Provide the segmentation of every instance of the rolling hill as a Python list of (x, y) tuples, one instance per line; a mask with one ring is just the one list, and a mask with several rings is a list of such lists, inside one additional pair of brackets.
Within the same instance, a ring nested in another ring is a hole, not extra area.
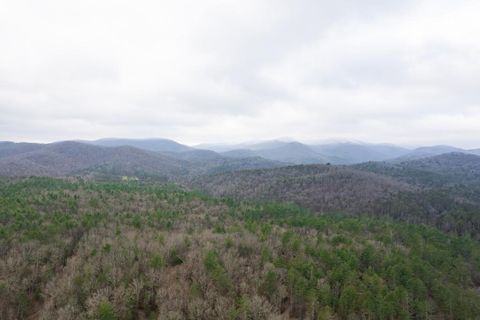
[(96, 173), (122, 175), (134, 175), (138, 174), (167, 177), (185, 174), (186, 163), (158, 154), (130, 147), (102, 147), (76, 142), (69, 141), (43, 145), (34, 151), (19, 153), (13, 156), (0, 158), (0, 175), (7, 176), (65, 176), (79, 174), (86, 175)]
[(246, 199), (286, 201), (310, 208), (320, 212), (331, 211), (361, 212), (367, 210), (372, 202), (389, 196), (400, 191), (411, 190), (410, 186), (393, 180), (387, 177), (342, 166), (316, 165), (301, 165), (272, 169), (231, 172), (222, 174), (198, 177), (189, 182), (190, 186), (207, 192), (216, 196), (240, 199)]
[(111, 177), (130, 176), (147, 179), (175, 180), (185, 176), (191, 176), (244, 169), (270, 168), (285, 165), (278, 162), (267, 160), (259, 157), (234, 159), (222, 156), (212, 151), (189, 149), (187, 151), (169, 152), (162, 153), (139, 149), (132, 146), (104, 147), (78, 142), (67, 141), (49, 144), (35, 144), (27, 147), (23, 144), (8, 144), (8, 154), (0, 158), (0, 176), (62, 176), (81, 175), (107, 178)]
[(421, 147), (417, 148), (412, 151), (397, 158), (396, 161), (402, 161), (419, 159), (431, 157), (447, 153), (458, 152), (468, 153), (468, 151), (460, 148), (444, 145), (438, 145), (434, 146), (429, 146)]
[(465, 185), (480, 185), (480, 156), (459, 152), (452, 152), (424, 158), (412, 160), (389, 162), (370, 162), (359, 164), (354, 166), (355, 168), (393, 177), (407, 182), (425, 186), (445, 187), (462, 184)]
[(240, 199), (271, 201), (287, 201), (321, 212), (340, 212), (363, 215), (386, 216), (408, 222), (434, 225), (443, 230), (460, 234), (468, 234), (480, 240), (480, 157), (461, 153), (452, 153), (429, 158), (407, 161), (401, 163), (373, 162), (351, 166), (305, 165), (253, 171), (240, 171), (208, 176), (202, 176), (191, 180), (188, 184), (191, 188), (201, 190), (216, 196)]

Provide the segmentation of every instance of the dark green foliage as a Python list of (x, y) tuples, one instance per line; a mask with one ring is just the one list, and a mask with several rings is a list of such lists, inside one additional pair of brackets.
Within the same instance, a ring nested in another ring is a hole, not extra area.
[[(448, 309), (463, 306), (464, 310), (449, 311), (450, 316), (457, 319), (467, 318), (480, 312), (480, 305), (471, 301), (473, 296), (480, 298), (471, 288), (480, 286), (480, 248), (478, 242), (467, 237), (449, 236), (437, 230), (422, 225), (402, 224), (371, 218), (357, 218), (334, 215), (319, 216), (306, 212), (300, 215), (293, 210), (291, 216), (279, 214), (277, 220), (270, 215), (265, 215), (262, 208), (256, 208), (257, 212), (248, 211), (248, 219), (269, 220), (284, 226), (291, 226), (316, 229), (323, 232), (328, 225), (329, 241), (323, 240), (314, 245), (309, 244), (304, 246), (305, 255), (294, 255), (276, 266), (288, 269), (288, 281), (292, 291), (292, 295), (298, 305), (304, 305), (303, 309), (297, 307), (298, 315), (304, 315), (312, 299), (330, 305), (341, 317), (346, 319), (353, 315), (366, 314), (372, 319), (399, 318), (409, 319), (414, 314), (416, 318), (423, 319)], [(282, 246), (290, 252), (298, 252), (298, 246), (293, 246), (294, 232), (284, 232), (281, 238)], [(311, 285), (327, 279), (325, 284), (319, 288)], [(459, 296), (453, 296), (443, 292), (455, 291)], [(262, 290), (268, 287), (266, 279), (262, 284)]]
[(213, 250), (208, 251), (204, 259), (204, 266), (206, 271), (210, 275), (217, 286), (219, 290), (220, 290), (224, 293), (228, 293), (228, 291), (232, 289), (233, 286), (221, 262), (217, 252)]
[(473, 319), (480, 314), (480, 244), (468, 235), (452, 235), (424, 225), (403, 223), (371, 217), (355, 217), (338, 214), (319, 215), (291, 204), (267, 203), (244, 203), (231, 200), (212, 199), (200, 194), (187, 192), (172, 186), (158, 186), (136, 182), (104, 183), (34, 178), (0, 183), (0, 319), (26, 319), (40, 312), (47, 319), (59, 318), (67, 313), (71, 318), (114, 319), (138, 319), (170, 314), (179, 318), (202, 318), (195, 312), (204, 312), (205, 318), (264, 319), (283, 316), (300, 319), (325, 318), (354, 319)]
[(98, 307), (98, 319), (101, 320), (116, 320), (117, 318), (115, 315), (114, 310), (112, 306), (109, 302), (102, 302)]
[(161, 256), (157, 255), (154, 255), (151, 259), (151, 267), (157, 270), (161, 269), (165, 264), (164, 260)]
[(278, 282), (277, 276), (274, 271), (268, 271), (259, 289), (260, 292), (267, 297), (271, 297), (274, 293), (277, 288), (277, 280)]

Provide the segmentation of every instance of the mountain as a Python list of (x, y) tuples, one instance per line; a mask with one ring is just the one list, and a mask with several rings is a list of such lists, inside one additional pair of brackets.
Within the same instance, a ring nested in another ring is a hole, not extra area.
[(210, 150), (221, 153), (225, 153), (229, 151), (236, 150), (257, 150), (278, 148), (287, 144), (294, 141), (290, 139), (286, 140), (287, 139), (276, 139), (272, 140), (261, 141), (251, 142), (246, 142), (234, 144), (200, 144), (195, 146), (195, 148), (200, 149), (205, 149)]
[(136, 175), (169, 176), (185, 174), (185, 168), (188, 163), (162, 155), (130, 147), (102, 147), (76, 142), (68, 141), (43, 145), (35, 150), (18, 154), (0, 159), (0, 175), (7, 176), (62, 176), (78, 174), (103, 173), (123, 175)]
[(191, 150), (176, 152), (163, 152), (163, 154), (167, 154), (172, 157), (178, 159), (197, 162), (198, 161), (202, 162), (205, 161), (214, 161), (224, 157), (218, 153), (210, 150), (203, 150), (199, 149), (197, 150), (193, 149)]
[(466, 152), (466, 150), (460, 148), (444, 145), (437, 145), (435, 146), (429, 146), (421, 147), (417, 148), (412, 151), (401, 156), (393, 160), (397, 161), (401, 161), (418, 159), (430, 157), (447, 153), (456, 152)]
[(256, 156), (275, 161), (293, 164), (303, 164), (324, 163), (328, 162), (329, 159), (311, 149), (309, 146), (298, 142), (290, 142), (272, 141), (270, 142), (266, 142), (253, 145), (249, 145), (250, 149), (234, 149), (222, 153), (222, 155), (229, 157), (249, 157)]
[(213, 145), (202, 145), (203, 148), (214, 150), (219, 152), (223, 155), (229, 157), (235, 157), (258, 156), (273, 160), (292, 163), (293, 164), (312, 164), (321, 163), (344, 164), (352, 164), (370, 161), (380, 161), (397, 158), (410, 152), (411, 150), (398, 146), (386, 144), (370, 144), (358, 142), (344, 142), (317, 144), (304, 144), (299, 142), (293, 141), (271, 140), (257, 143), (249, 143), (233, 145), (223, 145), (219, 146)]
[(263, 158), (256, 154), (252, 154), (233, 157), (226, 156), (218, 153), (212, 150), (197, 149), (178, 143), (172, 140), (164, 139), (105, 139), (93, 141), (88, 142), (97, 145), (112, 147), (113, 146), (131, 146), (139, 149), (156, 152), (171, 158), (177, 159), (188, 162), (188, 166), (189, 175), (209, 174), (228, 171), (237, 170), (265, 168), (273, 168), (285, 165), (285, 163), (271, 159)]
[(279, 140), (271, 140), (253, 143), (250, 143), (242, 144), (244, 147), (253, 150), (264, 150), (281, 148), (286, 146), (292, 143), (298, 143), (300, 142), (292, 141), (286, 141), (278, 139)]
[[(373, 144), (347, 141), (316, 144), (307, 144), (290, 140), (280, 139), (257, 142), (251, 142), (236, 144), (203, 144), (192, 147), (167, 139), (156, 138), (148, 139), (131, 139), (110, 138), (91, 141), (81, 141), (90, 144), (109, 147), (130, 146), (145, 150), (163, 153), (170, 155), (174, 153), (183, 153), (188, 151), (203, 150), (206, 156), (206, 151), (212, 151), (229, 158), (242, 158), (261, 157), (269, 160), (293, 164), (319, 164), (323, 163), (340, 164), (354, 164), (371, 161), (401, 161), (419, 159), (452, 152), (461, 152), (475, 154), (480, 154), (478, 149), (469, 150), (443, 145), (421, 147), (413, 150), (390, 144)], [(34, 144), (25, 144), (24, 149), (35, 148)], [(0, 158), (2, 155), (2, 149), (0, 145)], [(3, 148), (8, 149), (8, 145)]]
[(310, 146), (316, 152), (330, 158), (332, 163), (339, 164), (348, 164), (359, 163), (369, 161), (381, 161), (396, 158), (404, 155), (410, 152), (410, 150), (399, 146), (383, 144), (369, 144), (345, 142), (343, 143), (337, 143), (316, 145)]
[(0, 158), (4, 157), (11, 156), (36, 150), (42, 147), (42, 144), (32, 143), (16, 143), (7, 141), (3, 141), (1, 142), (0, 143)]
[(298, 164), (325, 163), (329, 160), (316, 152), (306, 145), (302, 144), (298, 142), (290, 142), (288, 143), (281, 143), (272, 148), (261, 149), (255, 150), (257, 155), (267, 159), (289, 163)]
[(253, 155), (254, 156), (234, 157), (228, 157), (210, 150), (190, 150), (190, 151), (171, 153), (165, 153), (170, 157), (190, 162), (191, 164), (190, 175), (196, 176), (199, 175), (205, 175), (223, 172), (242, 170), (258, 169), (263, 168), (275, 168), (284, 166), (288, 164), (277, 161), (267, 159)]
[(243, 158), (228, 158), (212, 151), (190, 149), (186, 151), (170, 152), (154, 152), (129, 146), (111, 147), (105, 147), (84, 143), (67, 141), (49, 144), (36, 144), (28, 147), (24, 144), (9, 144), (4, 156), (0, 158), (0, 176), (61, 176), (80, 175), (104, 177), (133, 176), (146, 179), (161, 179), (176, 180), (186, 176), (192, 176), (237, 170), (280, 167), (286, 164), (257, 157)]
[(157, 152), (182, 152), (192, 150), (193, 148), (168, 139), (153, 138), (151, 139), (131, 139), (109, 138), (90, 141), (83, 141), (83, 142), (95, 145), (107, 147), (130, 146), (141, 149)]
[(252, 157), (257, 156), (257, 153), (255, 151), (248, 149), (234, 149), (232, 150), (227, 151), (220, 153), (224, 156), (228, 157), (237, 158)]
[(471, 149), (467, 151), (469, 152), (468, 153), (480, 156), (480, 149)]

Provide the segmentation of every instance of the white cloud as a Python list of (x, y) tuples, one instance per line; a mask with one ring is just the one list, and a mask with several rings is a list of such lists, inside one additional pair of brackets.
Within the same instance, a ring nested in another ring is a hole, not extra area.
[(480, 87), (480, 43), (478, 39), (480, 23), (476, 16), (480, 9), (479, 1), (378, 1), (249, 0), (243, 1), (214, 0), (198, 1), (48, 1), (19, 0), (0, 3), (0, 140), (26, 140), (35, 141), (112, 136), (137, 137), (169, 137), (188, 143), (264, 139), (286, 136), (312, 140), (340, 137), (378, 142), (435, 144), (447, 143), (471, 147), (480, 147), (474, 138), (480, 136)]

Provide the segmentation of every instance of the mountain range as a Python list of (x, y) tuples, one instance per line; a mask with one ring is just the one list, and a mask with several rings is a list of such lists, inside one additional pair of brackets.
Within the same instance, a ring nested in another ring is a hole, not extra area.
[(218, 155), (230, 158), (240, 158), (259, 157), (270, 160), (293, 164), (355, 164), (370, 161), (397, 161), (419, 159), (451, 152), (460, 152), (480, 155), (480, 149), (464, 149), (456, 147), (443, 145), (423, 146), (416, 148), (408, 148), (391, 144), (375, 144), (349, 141), (308, 144), (290, 140), (271, 140), (260, 142), (252, 142), (228, 145), (223, 144), (204, 144), (193, 146), (188, 146), (169, 139), (124, 139), (110, 138), (83, 142), (94, 145), (111, 147), (130, 146), (150, 151), (176, 154), (190, 151), (192, 156), (199, 156), (203, 153), (198, 151), (205, 150), (214, 152)]
[(258, 143), (216, 147), (208, 146), (189, 146), (167, 139), (102, 139), (94, 141), (66, 141), (47, 144), (0, 142), (0, 176), (13, 177), (40, 176), (65, 177), (79, 176), (91, 179), (112, 180), (129, 179), (177, 183), (188, 189), (198, 190), (216, 196), (247, 200), (291, 202), (318, 212), (343, 212), (349, 214), (375, 213), (409, 222), (434, 224), (449, 231), (480, 233), (480, 158), (478, 150), (468, 150), (447, 146), (436, 146), (411, 149), (385, 144), (370, 144), (349, 142), (309, 145), (293, 141), (269, 141)]
[[(0, 143), (0, 176), (70, 176), (74, 175), (91, 176), (132, 176), (146, 178), (154, 178), (164, 180), (171, 180), (182, 176), (215, 173), (232, 170), (277, 167), (285, 164), (257, 157), (252, 157), (233, 159), (222, 156), (212, 151), (198, 150), (179, 147), (177, 152), (171, 152), (173, 144), (168, 143), (166, 148), (170, 152), (157, 152), (128, 145), (112, 146), (102, 146), (89, 143), (66, 141), (47, 144), (31, 144), (4, 142)], [(148, 145), (149, 148), (158, 148), (159, 143)]]
[(34, 175), (61, 176), (78, 174), (100, 176), (122, 175), (170, 179), (188, 176), (194, 176), (246, 169), (263, 169), (283, 167), (289, 165), (316, 164), (354, 165), (373, 161), (388, 163), (392, 169), (394, 163), (417, 160), (452, 152), (473, 155), (480, 155), (480, 149), (467, 150), (449, 146), (433, 146), (411, 149), (389, 144), (370, 144), (358, 142), (345, 142), (321, 144), (306, 144), (294, 141), (273, 140), (269, 141), (231, 145), (211, 145), (189, 146), (167, 139), (124, 139), (111, 138), (89, 141), (65, 141), (46, 144), (28, 143), (0, 142), (0, 175), (9, 176), (23, 176)]

